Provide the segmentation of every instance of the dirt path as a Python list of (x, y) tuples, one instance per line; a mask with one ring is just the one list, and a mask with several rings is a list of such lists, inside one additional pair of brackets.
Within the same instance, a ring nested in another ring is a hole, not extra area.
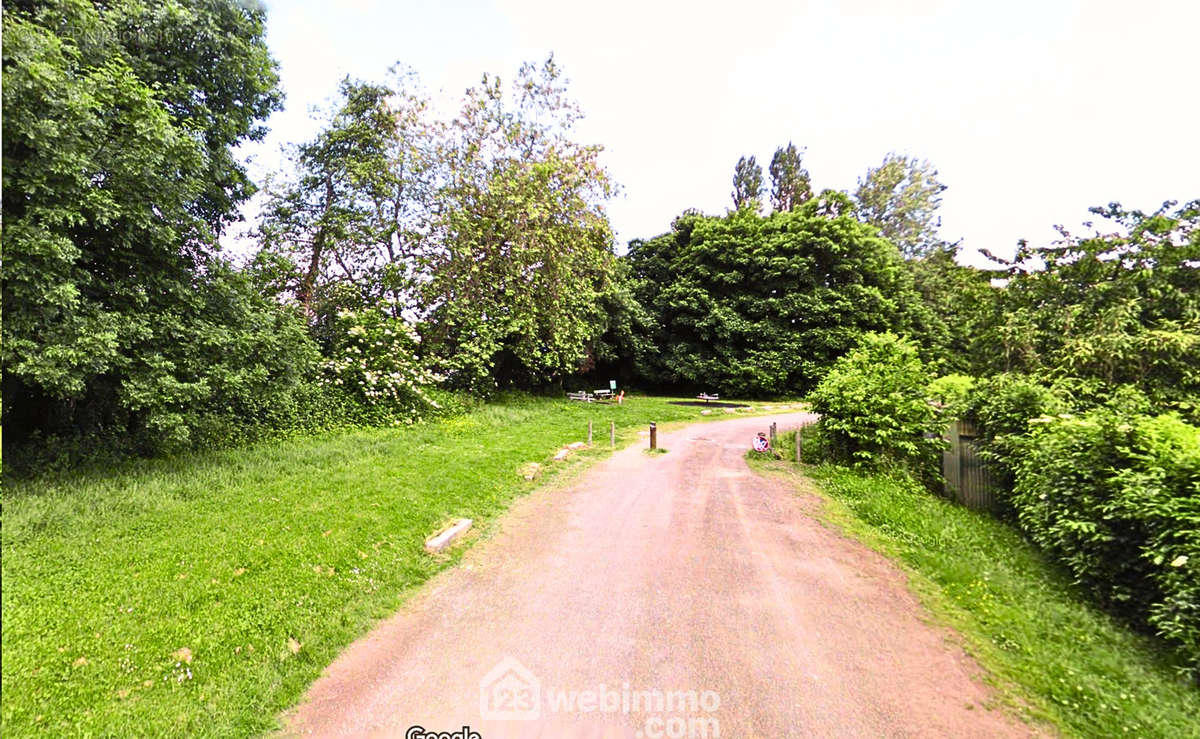
[(566, 490), (537, 492), (513, 506), (495, 536), (472, 549), (461, 566), (442, 573), (397, 614), (347, 650), (312, 687), (304, 703), (285, 719), (290, 734), (403, 736), (415, 724), (432, 731), (455, 731), (466, 725), (482, 737), (558, 737), (1025, 736), (1031, 729), (988, 707), (992, 693), (978, 679), (978, 669), (940, 628), (929, 625), (896, 566), (854, 542), (844, 539), (805, 514), (815, 504), (780, 482), (755, 476), (742, 459), (754, 434), (776, 419), (782, 430), (799, 424), (802, 414), (699, 425), (659, 436), (669, 454), (651, 456), (634, 447), (596, 465)]

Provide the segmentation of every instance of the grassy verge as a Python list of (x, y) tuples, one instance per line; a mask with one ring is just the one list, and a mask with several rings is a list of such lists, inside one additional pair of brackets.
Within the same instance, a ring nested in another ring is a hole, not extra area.
[[(519, 472), (527, 462), (543, 463), (544, 479), (607, 453), (609, 421), (617, 423), (620, 444), (632, 440), (650, 422), (703, 421), (698, 407), (670, 405), (668, 399), (632, 397), (621, 407), (515, 397), (456, 418), (402, 429), (378, 429), (267, 443), (239, 449), (133, 464), (119, 471), (8, 482), (4, 491), (2, 556), (3, 734), (176, 735), (249, 735), (273, 728), (277, 712), (294, 702), (339, 650), (396, 607), (408, 591), (460, 556), (431, 557), (422, 551), (423, 540), (451, 518), (472, 517), (483, 527), (517, 495), (534, 487)], [(594, 420), (596, 449), (582, 451), (565, 464), (548, 462), (561, 445), (586, 438), (587, 420)]]
[(803, 467), (803, 474), (792, 463), (761, 461), (755, 465), (791, 477), (798, 486), (812, 487), (805, 476), (814, 480), (830, 502), (825, 508), (831, 521), (879, 551), (901, 562), (910, 574), (910, 582), (932, 612), (964, 635), (964, 645), (993, 676), (995, 684), (1016, 708), (1031, 718), (1049, 720), (1066, 734), (1090, 737), (1130, 736), (1175, 738), (1200, 736), (1200, 691), (1177, 676), (1165, 654), (1150, 640), (1137, 635), (1088, 604), (1066, 579), (1012, 528), (984, 514), (974, 513), (930, 494), (909, 482), (831, 466)]

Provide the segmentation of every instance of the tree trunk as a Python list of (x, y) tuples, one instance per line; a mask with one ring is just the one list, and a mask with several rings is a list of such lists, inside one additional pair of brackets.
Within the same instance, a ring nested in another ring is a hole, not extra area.
[(322, 215), (322, 223), (315, 236), (312, 243), (312, 251), (309, 263), (297, 294), (299, 300), (302, 305), (306, 318), (311, 321), (314, 317), (314, 312), (312, 304), (316, 280), (319, 275), (321, 260), (324, 250), (327, 232), (324, 220), (330, 209), (333, 198), (333, 190), (332, 179), (327, 176), (325, 183), (325, 200)]

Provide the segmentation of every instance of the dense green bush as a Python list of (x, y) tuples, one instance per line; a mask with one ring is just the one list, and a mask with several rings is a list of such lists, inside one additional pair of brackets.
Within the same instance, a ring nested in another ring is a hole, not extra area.
[(426, 368), (419, 356), (419, 339), (412, 325), (384, 308), (376, 307), (355, 311), (341, 311), (326, 318), (316, 332), (322, 338), (324, 359), (313, 363), (300, 381), (266, 397), (258, 414), (237, 408), (200, 417), (193, 421), (196, 446), (223, 446), (263, 439), (357, 427), (390, 426), (412, 423), (430, 415), (451, 415), (465, 411), (471, 400), (459, 394), (434, 388), (438, 378)]
[(1148, 623), (1157, 633), (1183, 650), (1192, 671), (1200, 675), (1200, 430), (1173, 415), (1120, 417), (1108, 409), (1098, 409), (1078, 417), (1065, 414), (1032, 419), (1030, 434), (1014, 446), (1020, 453), (1012, 457), (1016, 479), (1011, 499), (1021, 527), (1038, 545), (1067, 566), (1076, 579), (1113, 610), (1135, 621)]
[(858, 346), (837, 362), (810, 395), (814, 411), (821, 414), (820, 426), (828, 451), (835, 459), (872, 464), (890, 461), (902, 462), (921, 477), (928, 479), (942, 445), (940, 434), (942, 426), (937, 409), (927, 399), (927, 391), (933, 378), (918, 356), (915, 344), (892, 334), (866, 334)]
[(975, 378), (967, 375), (951, 374), (936, 379), (930, 385), (927, 391), (927, 397), (940, 405), (942, 417), (946, 419), (957, 419), (965, 412), (968, 397), (976, 382)]
[(1002, 374), (982, 379), (974, 384), (966, 400), (966, 409), (969, 417), (977, 424), (982, 435), (989, 440), (1006, 435), (1022, 435), (1027, 432), (1030, 419), (1062, 411), (1061, 405), (1051, 389), (1031, 378), (1015, 374)]
[(3, 13), (3, 189), (4, 258), (0, 268), (4, 314), (2, 342), (4, 440), (20, 465), (61, 441), (69, 446), (107, 440), (145, 454), (185, 447), (210, 430), (202, 419), (239, 414), (246, 423), (257, 424), (300, 381), (316, 354), (300, 320), (251, 288), (217, 251), (217, 239), (253, 189), (233, 149), (266, 133), (260, 123), (281, 101), (274, 64), (266, 50), (264, 10), (256, 5), (187, 0), (172, 4), (63, 2), (9, 4)]
[(982, 445), (981, 455), (1005, 490), (1011, 486), (1016, 455), (1023, 453), (1017, 442), (1028, 433), (1030, 419), (1063, 411), (1065, 407), (1051, 389), (1025, 376), (1014, 374), (1003, 374), (978, 380), (964, 399), (963, 416), (976, 424)]
[(1180, 651), (1186, 671), (1200, 678), (1200, 430), (1176, 414), (1152, 415), (1153, 402), (1136, 386), (1099, 387), (1089, 378), (1045, 385), (1028, 376), (1007, 374), (977, 380), (953, 375), (931, 382), (911, 343), (889, 335), (869, 335), (859, 347), (837, 363), (811, 396), (815, 411), (823, 414), (818, 433), (806, 440), (805, 455), (815, 446), (832, 459), (874, 462), (897, 459), (918, 472), (929, 469), (928, 455), (936, 447), (922, 435), (939, 428), (938, 414), (922, 400), (927, 396), (942, 402), (949, 418), (960, 412), (979, 426), (984, 456), (1000, 474), (1006, 510), (1030, 539), (1070, 572), (1075, 581), (1115, 614), (1153, 631)]
[(319, 352), (298, 315), (255, 292), (244, 274), (214, 259), (204, 275), (194, 278), (191, 288), (177, 296), (178, 307), (128, 315), (128, 333), (114, 339), (120, 351), (97, 362), (95, 374), (74, 375), (69, 386), (53, 389), (38, 379), (41, 375), (6, 370), (4, 419), (9, 459), (21, 466), (35, 454), (55, 450), (72, 455), (71, 447), (90, 443), (102, 455), (112, 451), (139, 454), (170, 453), (239, 434), (232, 426), (277, 427), (289, 425), (292, 392), (319, 375)]

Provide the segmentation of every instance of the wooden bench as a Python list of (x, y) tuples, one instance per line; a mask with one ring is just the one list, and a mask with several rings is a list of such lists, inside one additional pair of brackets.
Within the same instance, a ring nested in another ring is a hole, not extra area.
[(710, 401), (715, 401), (719, 400), (719, 395), (710, 395), (706, 393), (702, 393), (697, 396), (697, 399), (705, 401), (706, 406)]
[(593, 391), (592, 395), (597, 402), (610, 402), (614, 396), (613, 392), (609, 389), (600, 389)]

